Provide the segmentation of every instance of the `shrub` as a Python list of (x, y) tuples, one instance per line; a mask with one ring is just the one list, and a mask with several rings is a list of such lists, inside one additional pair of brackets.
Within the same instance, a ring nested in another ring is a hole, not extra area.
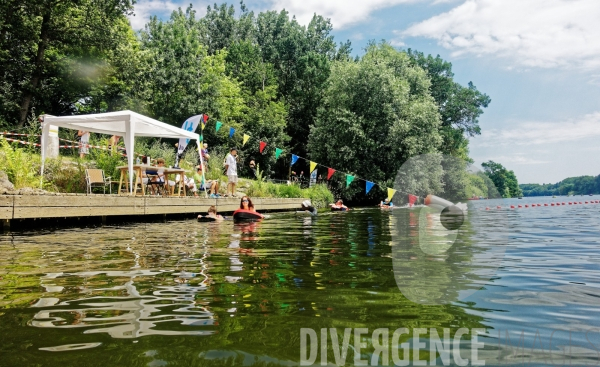
[(27, 151), (22, 148), (10, 145), (3, 137), (0, 137), (0, 169), (6, 173), (9, 179), (17, 189), (25, 187), (29, 187), (40, 188), (40, 177), (38, 173), (40, 165), (40, 156)]
[(45, 189), (63, 193), (82, 193), (86, 192), (85, 173), (86, 166), (81, 159), (78, 158), (73, 161), (67, 160), (60, 156), (57, 158), (46, 160), (44, 176)]
[[(90, 154), (91, 158), (95, 161), (96, 168), (104, 170), (105, 176), (110, 176), (114, 180), (118, 178), (120, 174), (119, 170), (116, 170), (118, 166), (126, 165), (127, 163), (125, 158), (119, 154), (115, 152), (114, 153), (106, 150), (100, 149), (91, 149)], [(104, 139), (100, 145), (107, 145), (107, 139)], [(85, 177), (85, 170), (84, 172), (84, 179)], [(78, 164), (80, 165), (79, 159)]]

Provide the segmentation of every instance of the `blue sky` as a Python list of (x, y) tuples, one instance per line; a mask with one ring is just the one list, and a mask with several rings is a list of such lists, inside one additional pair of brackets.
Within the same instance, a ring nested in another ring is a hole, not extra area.
[[(491, 96), (492, 102), (479, 121), (483, 134), (470, 140), (471, 155), (478, 164), (491, 159), (515, 171), (520, 183), (554, 183), (571, 176), (600, 174), (600, 0), (286, 0), (246, 0), (247, 7), (256, 12), (269, 9), (280, 10), (284, 8), (296, 16), (300, 23), (307, 24), (314, 13), (330, 18), (333, 23), (335, 40), (339, 43), (348, 39), (352, 42), (354, 54), (361, 55), (368, 40), (386, 40), (400, 48), (410, 48), (441, 57), (452, 62), (456, 80), (462, 84), (473, 81), (477, 88)], [(137, 0), (135, 16), (130, 18), (134, 28), (141, 29), (151, 14), (166, 19), (172, 10), (186, 7), (191, 1), (171, 0)], [(201, 16), (207, 7), (215, 1), (195, 0), (191, 2)], [(238, 1), (229, 2), (237, 6)]]

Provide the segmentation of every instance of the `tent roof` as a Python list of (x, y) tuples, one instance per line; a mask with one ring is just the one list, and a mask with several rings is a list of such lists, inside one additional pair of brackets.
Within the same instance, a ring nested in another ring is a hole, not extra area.
[(52, 125), (66, 128), (113, 135), (125, 136), (128, 123), (131, 121), (135, 123), (134, 132), (134, 136), (150, 137), (179, 138), (198, 139), (200, 135), (159, 121), (132, 111), (126, 110), (122, 111), (94, 114), (63, 116), (46, 116), (43, 121)]

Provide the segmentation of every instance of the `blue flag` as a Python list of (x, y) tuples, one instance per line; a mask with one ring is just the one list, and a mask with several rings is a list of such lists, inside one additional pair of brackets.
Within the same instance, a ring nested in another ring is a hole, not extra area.
[(369, 181), (366, 181), (366, 194), (368, 194), (370, 190), (371, 190), (374, 185), (374, 183)]
[(229, 136), (231, 138), (233, 137), (235, 130), (232, 126), (230, 129)]
[(294, 165), (297, 161), (299, 157), (296, 155), (292, 154), (291, 166), (292, 165)]

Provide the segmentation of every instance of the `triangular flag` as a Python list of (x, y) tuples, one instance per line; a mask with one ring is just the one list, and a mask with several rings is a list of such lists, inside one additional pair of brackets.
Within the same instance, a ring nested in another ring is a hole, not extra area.
[(232, 138), (235, 132), (235, 129), (232, 127), (230, 127), (229, 137)]
[(199, 140), (201, 142), (203, 142), (203, 136), (201, 133)]
[(336, 170), (332, 168), (328, 168), (328, 173), (327, 180), (329, 180), (336, 171)]
[(277, 160), (283, 151), (282, 149), (278, 148), (276, 148), (275, 155), (275, 156)]
[(209, 116), (205, 114), (203, 116), (203, 120), (206, 125), (207, 120), (208, 122)]
[(260, 141), (260, 142), (259, 146), (260, 144), (259, 152), (262, 153), (267, 144), (266, 142)]
[(242, 146), (244, 146), (247, 142), (250, 137), (249, 135), (245, 134), (244, 134), (243, 138), (243, 142)]
[(391, 201), (393, 197), (396, 192), (396, 190), (391, 188), (389, 188), (387, 189), (388, 195), (388, 201)]
[(317, 163), (312, 161), (310, 161), (310, 172), (314, 171), (317, 166)]
[(371, 190), (374, 185), (374, 183), (369, 181), (366, 181), (366, 194), (368, 194), (370, 190)]
[(201, 129), (204, 130), (205, 129), (205, 125), (206, 125), (204, 121), (202, 121), (201, 124)]
[(291, 165), (293, 165), (298, 161), (299, 157), (296, 155), (292, 154)]
[(355, 178), (355, 176), (347, 174), (346, 177), (346, 186), (347, 188), (350, 184)]
[(217, 120), (215, 127), (217, 133), (223, 124), (222, 122), (218, 121)]

